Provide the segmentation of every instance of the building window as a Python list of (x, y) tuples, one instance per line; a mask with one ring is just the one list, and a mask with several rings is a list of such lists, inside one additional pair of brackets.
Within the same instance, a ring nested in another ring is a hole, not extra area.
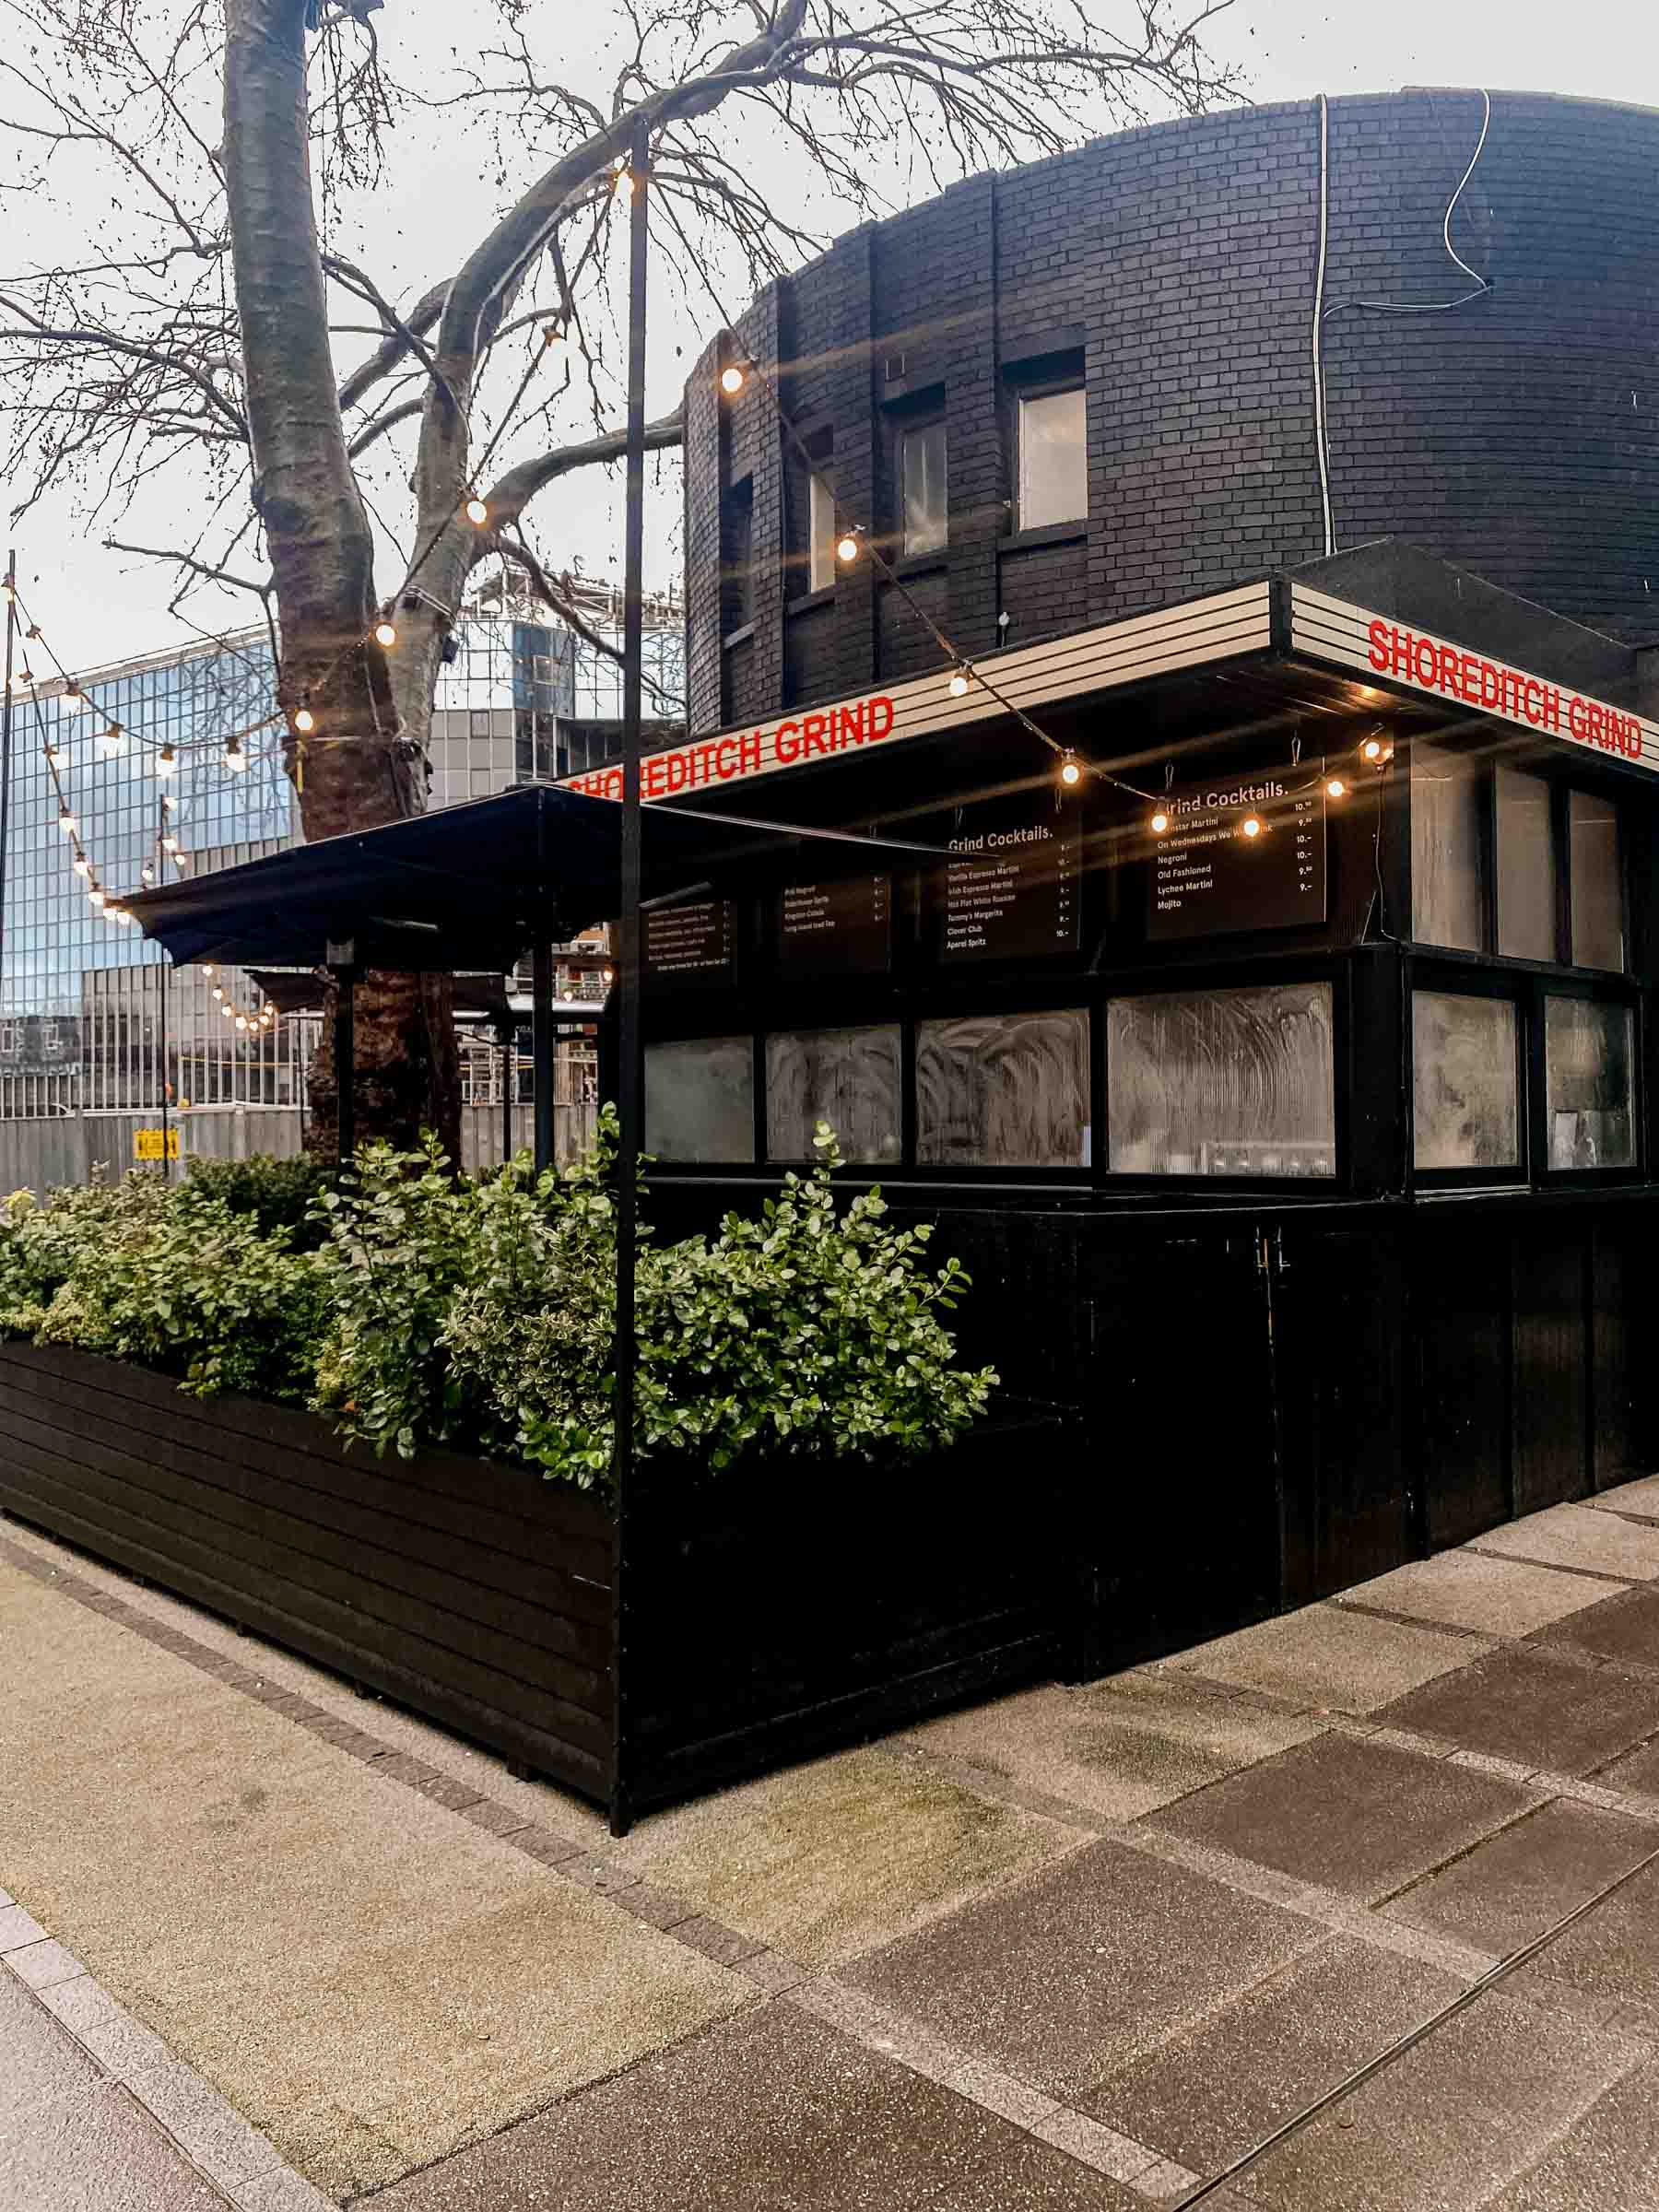
[(753, 480), (747, 476), (729, 488), (723, 504), (722, 525), (723, 555), (723, 582), (721, 613), (723, 633), (727, 635), (746, 626), (753, 617)]
[(1086, 1008), (1053, 1012), (924, 1021), (918, 1025), (916, 1048), (917, 1159), (923, 1163), (955, 1166), (1078, 1168), (1090, 1163), (1089, 1017)]
[(1330, 1178), (1335, 1172), (1333, 993), (1329, 982), (1136, 995), (1108, 1002), (1106, 1042), (1110, 1169), (1120, 1173)]
[(808, 590), (815, 593), (833, 586), (836, 574), (837, 514), (833, 490), (827, 477), (814, 470), (808, 477)]
[(1481, 765), (1474, 759), (1418, 739), (1410, 747), (1412, 934), (1417, 942), (1470, 951), (1487, 950), (1487, 882), (1482, 829), (1484, 779)]
[(947, 425), (941, 421), (905, 430), (900, 445), (900, 484), (902, 518), (902, 550), (906, 558), (944, 549), (948, 538), (947, 472)]
[(61, 1048), (59, 1027), (57, 1021), (48, 1021), (43, 1024), (42, 1036), (42, 1052), (48, 1055), (56, 1055)]
[(1081, 387), (1035, 395), (1020, 394), (1018, 409), (1018, 526), (1022, 531), (1083, 518), (1088, 512), (1085, 392)]
[(1622, 971), (1626, 963), (1623, 865), (1618, 815), (1615, 803), (1575, 789), (1569, 794), (1570, 894), (1571, 916), (1571, 960), (1575, 966)]
[(901, 1031), (894, 1025), (773, 1033), (766, 1041), (767, 1152), (769, 1159), (782, 1162), (810, 1161), (816, 1158), (812, 1140), (818, 1122), (824, 1121), (836, 1132), (843, 1156), (852, 1163), (891, 1163), (900, 1157)]
[(647, 1150), (662, 1159), (679, 1163), (752, 1163), (755, 1159), (753, 1049), (748, 1036), (656, 1044), (644, 1053), (644, 1100)]
[(1551, 963), (1557, 959), (1557, 878), (1551, 786), (1544, 777), (1499, 765), (1496, 771), (1496, 802), (1499, 952), (1505, 956)]
[(1602, 1169), (1631, 1166), (1635, 1159), (1633, 1103), (1634, 1023), (1629, 1007), (1552, 994), (1546, 997), (1546, 1081), (1550, 1170)]
[(1414, 1160), (1418, 1171), (1514, 1170), (1521, 1165), (1516, 1005), (1505, 998), (1418, 989), (1413, 995), (1414, 1092)]
[(12, 1058), (19, 1056), (21, 1049), (21, 1024), (13, 1020), (0, 1023), (0, 1057)]

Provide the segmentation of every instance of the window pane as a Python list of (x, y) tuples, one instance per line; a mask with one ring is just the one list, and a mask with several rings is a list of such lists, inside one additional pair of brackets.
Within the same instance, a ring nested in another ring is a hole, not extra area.
[(1546, 1059), (1549, 1164), (1552, 1169), (1603, 1168), (1632, 1165), (1635, 1158), (1632, 1101), (1633, 1020), (1629, 1008), (1552, 995), (1546, 999)]
[(1109, 1165), (1112, 1172), (1137, 1173), (1329, 1176), (1335, 1173), (1333, 994), (1329, 982), (1155, 994), (1112, 1000), (1107, 1007)]
[(1415, 1134), (1414, 1162), (1421, 1170), (1516, 1167), (1520, 1164), (1516, 1006), (1510, 1000), (1418, 990), (1413, 1001)]
[(1486, 891), (1480, 829), (1481, 770), (1477, 761), (1419, 740), (1411, 745), (1410, 784), (1413, 935), (1418, 942), (1477, 951), (1486, 949)]
[(767, 1039), (766, 1056), (768, 1158), (779, 1161), (813, 1160), (813, 1133), (818, 1120), (830, 1123), (849, 1162), (895, 1162), (900, 1154), (901, 1032), (897, 1024), (877, 1027), (774, 1033)]
[(1083, 517), (1088, 512), (1085, 438), (1085, 393), (1080, 389), (1020, 400), (1018, 413), (1018, 527), (1023, 530)]
[(1545, 778), (1500, 766), (1496, 770), (1499, 950), (1505, 956), (1551, 962), (1557, 959), (1556, 917), (1556, 877), (1550, 788)]
[(829, 588), (835, 580), (834, 543), (836, 533), (836, 520), (833, 496), (827, 479), (814, 473), (809, 479), (809, 589), (815, 591)]
[(1072, 1167), (1089, 1164), (1089, 1015), (1080, 1009), (1049, 1013), (935, 1020), (917, 1025), (917, 1158), (923, 1162), (952, 1165)]
[(1570, 892), (1571, 910), (1571, 957), (1574, 965), (1622, 971), (1625, 966), (1624, 896), (1618, 818), (1615, 803), (1576, 790), (1570, 794)]
[(900, 466), (904, 554), (908, 556), (941, 549), (947, 544), (947, 430), (943, 422), (906, 431), (900, 445)]
[(659, 1044), (648, 1047), (643, 1054), (646, 1150), (665, 1161), (748, 1163), (754, 1160), (752, 1044), (747, 1036)]

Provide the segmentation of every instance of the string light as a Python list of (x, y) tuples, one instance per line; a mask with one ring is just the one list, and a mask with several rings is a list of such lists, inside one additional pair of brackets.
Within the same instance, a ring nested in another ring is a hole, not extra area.
[(1069, 748), (1065, 753), (1060, 771), (1060, 781), (1067, 786), (1075, 786), (1080, 780), (1082, 771)]
[(106, 900), (106, 894), (95, 880), (89, 884), (88, 895), (90, 904), (96, 909), (102, 908)]
[(1329, 779), (1326, 787), (1329, 796), (1335, 799), (1339, 799), (1345, 794), (1347, 787), (1342, 778), (1337, 775)]
[(488, 523), (489, 515), (486, 502), (475, 493), (466, 500), (464, 511), (467, 518), (476, 527), (482, 528)]
[(845, 565), (850, 564), (857, 559), (859, 548), (859, 531), (854, 527), (844, 531), (839, 538), (836, 549), (838, 559)]
[(77, 850), (75, 854), (72, 865), (75, 872), (83, 877), (90, 877), (90, 864), (84, 853)]
[(169, 777), (176, 771), (177, 759), (175, 749), (171, 743), (166, 743), (160, 748), (155, 759), (155, 773), (160, 777)]
[(389, 649), (396, 643), (397, 632), (392, 618), (389, 604), (374, 627), (373, 635), (376, 641), (382, 648)]
[(176, 833), (169, 831), (161, 835), (159, 841), (162, 850), (171, 854), (177, 854), (180, 850), (180, 840)]
[(729, 363), (722, 371), (719, 381), (721, 388), (728, 396), (735, 395), (742, 390), (746, 381), (744, 370), (736, 363)]
[(245, 771), (248, 766), (248, 759), (239, 737), (232, 735), (226, 740), (223, 758), (226, 768), (236, 772)]
[(550, 353), (561, 353), (568, 348), (568, 334), (562, 324), (556, 321), (544, 325), (542, 334), (544, 348)]
[(1241, 826), (1245, 838), (1253, 840), (1261, 834), (1263, 826), (1259, 818), (1253, 815), (1245, 818)]
[(113, 757), (122, 751), (124, 744), (124, 732), (122, 724), (112, 721), (106, 727), (100, 737), (100, 747), (106, 757)]
[(1361, 747), (1362, 757), (1369, 762), (1376, 762), (1382, 758), (1382, 748), (1380, 740), (1373, 736), (1366, 740)]
[(1169, 828), (1169, 818), (1166, 812), (1160, 809), (1152, 814), (1150, 826), (1155, 834), (1163, 835)]
[(140, 870), (141, 881), (147, 886), (153, 886), (155, 879), (155, 868), (152, 862), (146, 860), (142, 865)]
[(631, 198), (635, 186), (635, 180), (623, 157), (618, 156), (613, 163), (615, 177), (615, 190), (618, 195), (624, 199)]
[(61, 806), (58, 818), (58, 826), (65, 834), (73, 837), (77, 828), (76, 818), (71, 810), (65, 806)]
[(970, 677), (965, 665), (959, 665), (953, 672), (948, 680), (947, 688), (950, 697), (959, 698), (966, 695), (970, 688)]
[(315, 728), (315, 719), (311, 708), (303, 705), (294, 712), (293, 724), (295, 730), (302, 735), (310, 734)]

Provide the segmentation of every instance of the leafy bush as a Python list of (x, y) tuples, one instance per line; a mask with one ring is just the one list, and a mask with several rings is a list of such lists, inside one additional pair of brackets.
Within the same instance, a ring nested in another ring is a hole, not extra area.
[(8, 1195), (0, 1210), (0, 1335), (32, 1335), (41, 1327), (47, 1308), (85, 1250), (95, 1250), (111, 1238), (158, 1218), (164, 1198), (163, 1187), (153, 1176), (133, 1173), (112, 1184), (98, 1174), (88, 1185), (55, 1188), (41, 1206), (26, 1188)]
[(159, 1200), (106, 1219), (100, 1234), (83, 1242), (39, 1323), (38, 1338), (144, 1364), (178, 1377), (184, 1391), (204, 1397), (229, 1391), (271, 1399), (303, 1402), (309, 1394), (325, 1316), (325, 1297), (315, 1255), (293, 1253), (287, 1229), (264, 1236), (255, 1218), (190, 1185), (167, 1192)]
[(315, 1203), (329, 1180), (329, 1172), (307, 1154), (291, 1157), (255, 1155), (243, 1159), (193, 1159), (190, 1164), (190, 1183), (207, 1196), (219, 1200), (234, 1213), (253, 1216), (262, 1234), (269, 1235), (278, 1230), (289, 1230), (292, 1250), (310, 1249), (323, 1241), (324, 1232), (315, 1212)]

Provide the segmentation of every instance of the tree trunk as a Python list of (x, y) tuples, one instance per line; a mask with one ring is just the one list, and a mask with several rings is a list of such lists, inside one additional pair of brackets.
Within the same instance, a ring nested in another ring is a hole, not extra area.
[[(227, 0), (224, 156), (254, 471), (253, 497), (265, 532), (281, 626), (280, 701), (288, 718), (282, 745), (308, 841), (376, 826), (422, 811), (426, 795), (417, 751), (401, 727), (385, 653), (367, 636), (375, 613), (371, 530), (351, 470), (337, 397), (309, 163), (304, 0)], [(431, 1127), (453, 1159), (459, 1154), (459, 1079), (449, 979), (371, 972), (359, 982), (356, 1003), (358, 1134), (408, 1147)], [(328, 1020), (311, 1079), (310, 1144), (327, 1157), (335, 1151), (337, 1095)], [(292, 718), (303, 706), (315, 721), (309, 736), (296, 733)]]

